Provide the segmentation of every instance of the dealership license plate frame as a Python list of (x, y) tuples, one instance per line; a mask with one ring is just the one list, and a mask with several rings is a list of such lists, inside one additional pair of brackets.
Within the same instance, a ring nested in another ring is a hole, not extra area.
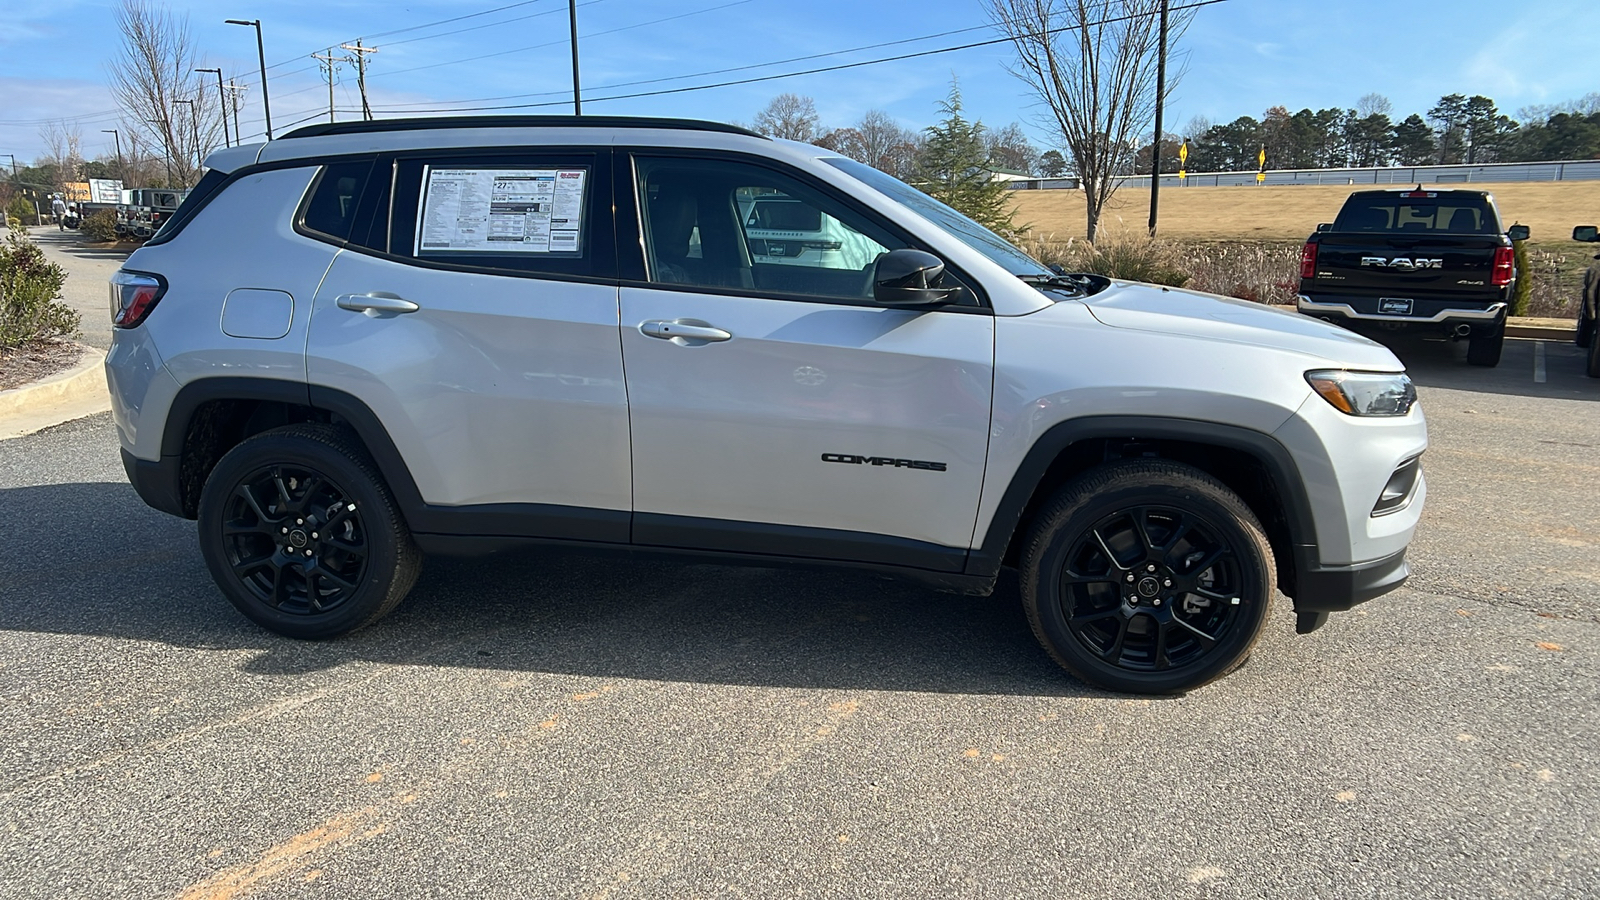
[(1378, 311), (1379, 315), (1390, 315), (1409, 316), (1413, 314), (1415, 300), (1410, 298), (1379, 297)]

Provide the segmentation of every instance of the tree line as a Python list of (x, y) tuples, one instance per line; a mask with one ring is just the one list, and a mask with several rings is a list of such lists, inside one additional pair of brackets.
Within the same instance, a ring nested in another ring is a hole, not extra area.
[[(1264, 149), (1268, 169), (1295, 169), (1466, 164), (1600, 158), (1600, 92), (1565, 104), (1524, 108), (1519, 114), (1520, 122), (1502, 113), (1491, 97), (1455, 93), (1444, 96), (1424, 114), (1414, 112), (1395, 122), (1391, 101), (1379, 94), (1364, 95), (1354, 108), (1303, 109), (1293, 114), (1282, 104), (1267, 109), (1260, 120), (1245, 115), (1223, 125), (1196, 118), (1179, 134), (1165, 133), (1160, 147), (1163, 173), (1179, 169), (1179, 149), (1185, 140), (1190, 144), (1186, 170), (1197, 172), (1254, 170)], [(1149, 140), (1136, 153), (1135, 172), (1149, 174), (1155, 141)]]

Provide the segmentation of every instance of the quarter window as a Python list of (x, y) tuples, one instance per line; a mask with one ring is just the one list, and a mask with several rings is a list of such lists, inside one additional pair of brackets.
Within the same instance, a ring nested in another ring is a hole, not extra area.
[(372, 162), (368, 160), (335, 163), (325, 166), (319, 174), (304, 211), (302, 225), (306, 229), (342, 242), (349, 240), (356, 217), (356, 213)]

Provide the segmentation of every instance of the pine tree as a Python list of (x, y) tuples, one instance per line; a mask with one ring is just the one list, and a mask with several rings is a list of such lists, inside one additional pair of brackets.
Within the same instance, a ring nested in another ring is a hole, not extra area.
[(940, 123), (925, 130), (927, 141), (915, 164), (915, 183), (921, 190), (1008, 239), (1014, 239), (1027, 229), (1015, 223), (1007, 186), (992, 179), (993, 168), (984, 138), (985, 127), (979, 122), (968, 122), (961, 114), (962, 106), (958, 85), (953, 84), (949, 97), (939, 105), (946, 116)]

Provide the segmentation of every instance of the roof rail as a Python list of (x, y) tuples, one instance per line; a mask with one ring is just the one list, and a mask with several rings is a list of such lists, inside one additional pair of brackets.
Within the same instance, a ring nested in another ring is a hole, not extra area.
[(484, 116), (415, 117), (314, 124), (301, 127), (282, 136), (287, 139), (333, 135), (440, 129), (475, 128), (551, 128), (555, 127), (622, 128), (652, 128), (719, 132), (764, 137), (752, 131), (734, 125), (700, 120), (653, 117), (595, 116), (547, 116), (533, 115), (519, 116)]

